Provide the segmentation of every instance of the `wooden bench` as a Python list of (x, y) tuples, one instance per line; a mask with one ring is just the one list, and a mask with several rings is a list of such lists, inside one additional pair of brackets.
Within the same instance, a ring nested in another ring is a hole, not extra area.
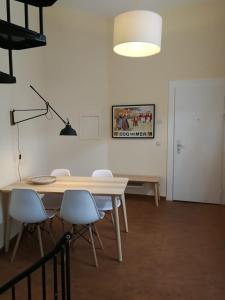
[(145, 183), (149, 184), (154, 185), (154, 192), (155, 200), (155, 204), (158, 208), (160, 197), (159, 185), (160, 183), (160, 177), (156, 176), (152, 176), (136, 175), (118, 174), (114, 174), (114, 176), (119, 177), (125, 177), (129, 179), (128, 183), (129, 185), (129, 182), (138, 183)]

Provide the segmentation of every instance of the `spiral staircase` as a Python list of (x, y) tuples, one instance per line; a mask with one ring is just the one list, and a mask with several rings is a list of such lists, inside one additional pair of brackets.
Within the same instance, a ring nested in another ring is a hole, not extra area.
[[(7, 20), (0, 20), (0, 47), (8, 51), (9, 69), (9, 73), (1, 72), (0, 70), (0, 83), (16, 83), (16, 78), (13, 74), (13, 61), (12, 50), (20, 50), (32, 48), (37, 47), (41, 47), (46, 45), (46, 36), (44, 35), (43, 20), (43, 8), (51, 6), (58, 0), (13, 0), (24, 4), (24, 27), (18, 25), (11, 22), (11, 13), (10, 0), (6, 0), (6, 10)], [(30, 29), (29, 28), (29, 5), (35, 6), (39, 11), (39, 32), (36, 32)]]

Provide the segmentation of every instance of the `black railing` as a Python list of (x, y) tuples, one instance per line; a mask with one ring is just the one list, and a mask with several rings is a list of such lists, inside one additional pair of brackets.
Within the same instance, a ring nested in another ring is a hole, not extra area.
[[(69, 247), (69, 243), (71, 239), (71, 233), (66, 233), (60, 240), (52, 251), (30, 267), (0, 287), (0, 299), (3, 294), (9, 297), (8, 299), (16, 300), (29, 299), (27, 300), (37, 299), (48, 300), (46, 299), (57, 300), (71, 300), (70, 283), (70, 268)], [(40, 286), (37, 287), (37, 276), (36, 272), (40, 271)], [(46, 283), (46, 279), (47, 275), (52, 283), (53, 284)], [(35, 271), (35, 275), (34, 284), (32, 281), (32, 276)], [(32, 288), (35, 284), (35, 295), (32, 291)], [(21, 291), (21, 286), (23, 283), (23, 288)], [(17, 286), (18, 288), (18, 298), (17, 295)], [(52, 266), (47, 265), (50, 263)], [(37, 294), (40, 292), (40, 295)]]

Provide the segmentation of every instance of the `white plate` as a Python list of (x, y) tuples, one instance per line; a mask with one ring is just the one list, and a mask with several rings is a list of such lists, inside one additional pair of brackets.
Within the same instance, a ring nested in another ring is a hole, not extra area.
[(56, 181), (56, 177), (54, 176), (49, 176), (45, 175), (47, 176), (43, 175), (45, 176), (37, 176), (30, 178), (30, 180), (29, 181), (34, 184), (38, 184), (42, 185), (43, 184), (47, 184), (54, 183)]

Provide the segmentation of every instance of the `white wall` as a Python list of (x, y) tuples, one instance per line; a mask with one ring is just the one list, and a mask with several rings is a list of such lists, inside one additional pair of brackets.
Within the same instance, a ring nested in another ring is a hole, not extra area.
[[(188, 8), (164, 12), (163, 16), (164, 22), (162, 51), (159, 55), (143, 59), (131, 59), (118, 56), (112, 53), (112, 20), (89, 15), (85, 13), (69, 10), (65, 7), (56, 5), (45, 10), (45, 30), (48, 42), (47, 47), (16, 52), (14, 51), (14, 67), (18, 83), (14, 85), (1, 85), (0, 90), (1, 109), (0, 114), (0, 137), (1, 141), (0, 154), (0, 187), (18, 178), (17, 171), (18, 157), (17, 153), (16, 128), (9, 125), (9, 109), (14, 108), (40, 107), (41, 101), (28, 87), (29, 82), (35, 85), (43, 96), (47, 98), (58, 112), (64, 117), (68, 116), (73, 126), (78, 132), (78, 137), (59, 137), (59, 132), (63, 126), (60, 120), (56, 117), (51, 121), (42, 118), (21, 124), (22, 176), (32, 175), (49, 172), (54, 167), (67, 167), (71, 169), (73, 174), (89, 175), (96, 168), (110, 167), (114, 172), (126, 172), (138, 174), (154, 174), (162, 176), (162, 191), (165, 195), (166, 181), (167, 127), (167, 104), (169, 80), (225, 77), (225, 41), (224, 37), (225, 19), (225, 1), (216, 0), (213, 4), (192, 6)], [(111, 140), (111, 104), (133, 104), (156, 103), (156, 140)], [(102, 114), (103, 128), (102, 139), (94, 140), (81, 140), (79, 136), (79, 115), (92, 112)], [(16, 2), (12, 2), (16, 9), (11, 13), (22, 23), (23, 7)], [(37, 26), (34, 21), (37, 14), (33, 8), (32, 25)], [(5, 57), (0, 63), (0, 67), (4, 69), (7, 61)], [(160, 141), (161, 145), (156, 147), (155, 141)]]
[[(37, 107), (41, 107), (41, 101), (34, 94), (28, 86), (31, 83), (38, 87), (42, 87), (44, 83), (43, 70), (43, 49), (31, 49), (23, 51), (13, 51), (14, 73), (17, 78), (17, 84), (0, 84), (0, 103), (1, 107), (0, 112), (0, 187), (4, 186), (18, 179), (17, 164), (18, 166), (17, 133), (17, 126), (10, 126), (10, 118), (9, 111), (12, 109), (24, 109)], [(32, 121), (23, 123), (19, 126), (20, 132), (20, 142), (22, 155), (21, 166), (21, 174), (23, 178), (29, 175), (39, 174), (47, 172), (46, 143), (46, 139), (43, 133), (46, 125), (45, 120), (39, 120), (37, 119)], [(23, 16), (23, 5), (12, 1), (12, 18), (14, 22), (22, 24)], [(0, 59), (0, 70), (8, 72), (8, 60), (6, 51), (1, 50), (0, 54), (3, 59)], [(2, 246), (3, 240), (3, 226), (0, 226), (0, 247)], [(31, 14), (32, 26), (36, 25), (34, 21), (36, 15), (32, 9)], [(1, 13), (4, 12), (5, 7), (1, 4)], [(23, 118), (25, 115), (20, 114), (17, 118)], [(0, 218), (0, 224), (2, 224), (2, 218)]]
[[(45, 73), (47, 77), (46, 94), (45, 94), (53, 106), (64, 118), (68, 117), (72, 125), (78, 131), (78, 137), (65, 137), (59, 136), (59, 131), (63, 128), (63, 124), (56, 116), (49, 124), (50, 127), (49, 132), (49, 171), (54, 168), (68, 167), (74, 175), (90, 175), (95, 168), (105, 168), (108, 164), (108, 133), (109, 129), (108, 114), (109, 105), (108, 100), (108, 65), (109, 43), (108, 22), (104, 19), (70, 10), (65, 7), (56, 5), (47, 11), (46, 16), (46, 24), (48, 41), (48, 45), (45, 50)], [(102, 138), (95, 140), (82, 140), (80, 136), (79, 119), (81, 114), (89, 114), (91, 113), (100, 114), (103, 122)]]
[[(177, 79), (198, 79), (224, 77), (225, 73), (225, 1), (215, 1), (210, 4), (189, 6), (182, 9), (164, 12), (162, 13), (164, 22), (163, 27), (162, 52), (158, 55), (152, 57), (137, 59), (121, 57), (116, 55), (111, 52), (110, 77), (109, 81), (110, 85), (110, 104), (131, 104), (156, 103), (156, 138), (153, 140), (125, 140), (111, 139), (109, 145), (109, 165), (112, 170), (118, 173), (121, 172), (127, 173), (160, 175), (162, 178), (161, 191), (165, 196), (166, 188), (167, 148), (167, 123), (169, 87), (169, 81)], [(155, 141), (159, 141), (161, 145), (157, 146)]]
[[(169, 80), (225, 77), (225, 42), (224, 38), (225, 18), (225, 1), (217, 0), (213, 3), (188, 6), (180, 9), (162, 12), (164, 23), (163, 30), (162, 53), (152, 57), (137, 59), (121, 57), (116, 55), (112, 52), (112, 19), (106, 19), (73, 10), (57, 4), (46, 12), (48, 44), (45, 50), (46, 95), (63, 116), (68, 116), (72, 124), (78, 131), (78, 138), (61, 137), (57, 135), (62, 125), (57, 118), (50, 122), (48, 152), (49, 150), (49, 170), (55, 167), (67, 167), (71, 169), (73, 174), (89, 175), (94, 168), (107, 167), (118, 173), (126, 173), (158, 175), (162, 178), (161, 191), (164, 196), (166, 191), (167, 147), (167, 118), (168, 110), (167, 106), (169, 85)], [(111, 104), (137, 104), (156, 103), (156, 138), (152, 140), (117, 140), (111, 138)], [(84, 141), (79, 138), (79, 115), (86, 112), (102, 112), (103, 120), (103, 140)], [(156, 146), (156, 142), (160, 142), (160, 146)]]
[[(31, 49), (18, 51), (13, 51), (14, 74), (18, 80), (16, 84), (0, 84), (1, 117), (0, 120), (1, 124), (0, 137), (1, 142), (0, 155), (1, 174), (0, 181), (1, 186), (12, 180), (17, 178), (17, 164), (18, 160), (17, 139), (17, 126), (11, 126), (9, 112), (12, 108), (17, 109), (39, 108), (43, 107), (42, 100), (39, 99), (29, 87), (30, 83), (40, 89), (44, 84), (43, 59), (43, 48), (35, 48)], [(23, 177), (35, 173), (40, 172), (46, 164), (46, 138), (43, 134), (43, 130), (48, 122), (42, 119), (37, 119), (19, 124), (20, 138), (20, 146), (22, 154), (21, 169)], [(23, 24), (23, 5), (21, 4), (12, 2), (12, 7), (11, 12), (13, 21), (19, 24)], [(7, 71), (8, 64), (7, 51), (1, 50), (4, 60), (1, 60), (0, 69)], [(31, 10), (30, 19), (32, 28), (37, 28), (37, 24), (33, 20), (37, 20), (35, 10)], [(15, 116), (18, 120), (27, 116), (31, 113), (27, 113), (17, 113)]]

